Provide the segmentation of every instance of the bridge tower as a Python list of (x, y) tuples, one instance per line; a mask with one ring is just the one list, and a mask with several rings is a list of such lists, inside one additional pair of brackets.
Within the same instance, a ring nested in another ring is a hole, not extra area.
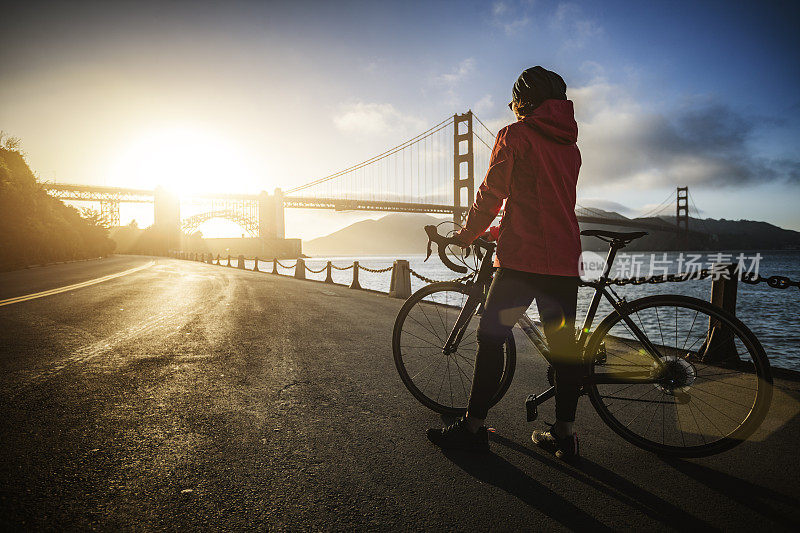
[(180, 245), (181, 226), (180, 211), (180, 199), (161, 187), (157, 187), (154, 192), (154, 228), (158, 235), (159, 239), (168, 250), (176, 250)]
[(267, 192), (263, 191), (259, 194), (258, 202), (259, 234), (262, 239), (285, 239), (285, 233), (284, 204), (282, 190), (279, 188), (274, 190), (274, 195), (270, 196)]
[[(453, 219), (455, 223), (463, 225), (474, 198), (474, 162), (473, 139), (473, 113), (469, 110), (464, 115), (454, 114), (454, 204)], [(466, 132), (460, 134), (460, 127), (461, 123), (466, 123)], [(461, 145), (466, 141), (466, 146)], [(466, 164), (466, 168), (462, 165)]]
[(689, 249), (689, 222), (688, 199), (688, 186), (677, 187), (676, 216), (676, 222), (677, 240), (678, 246), (685, 250)]
[(116, 227), (120, 226), (120, 204), (119, 200), (101, 200), (100, 203), (101, 213), (101, 217), (109, 227)]

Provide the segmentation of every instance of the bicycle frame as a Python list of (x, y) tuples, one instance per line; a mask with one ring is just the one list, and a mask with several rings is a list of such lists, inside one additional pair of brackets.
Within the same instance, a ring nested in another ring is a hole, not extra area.
[[(611, 243), (603, 272), (597, 281), (588, 282), (584, 281), (583, 285), (593, 287), (595, 291), (584, 319), (583, 325), (577, 340), (578, 353), (583, 353), (587, 342), (590, 337), (590, 330), (602, 297), (606, 299), (619, 314), (632, 333), (654, 360), (654, 371), (644, 372), (620, 372), (613, 374), (593, 375), (586, 380), (585, 384), (629, 384), (658, 383), (660, 371), (664, 365), (660, 353), (657, 348), (631, 319), (627, 310), (627, 304), (624, 299), (616, 299), (608, 290), (610, 270), (618, 250), (621, 246)], [(486, 250), (476, 276), (471, 286), (468, 298), (460, 312), (443, 348), (443, 353), (447, 355), (455, 352), (466, 329), (467, 324), (484, 300), (484, 293), (491, 280), (494, 269), (493, 264), (494, 246), (487, 243), (482, 246)], [(541, 331), (524, 313), (517, 323), (547, 361), (552, 364), (545, 337)], [(536, 398), (541, 402), (553, 396), (556, 388), (552, 387)], [(475, 243), (476, 254), (480, 245)]]

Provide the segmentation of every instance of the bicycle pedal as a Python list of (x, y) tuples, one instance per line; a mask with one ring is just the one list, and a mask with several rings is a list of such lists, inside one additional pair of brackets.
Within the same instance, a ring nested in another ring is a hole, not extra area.
[(538, 417), (538, 409), (537, 394), (531, 394), (525, 401), (527, 420), (529, 422), (535, 421)]

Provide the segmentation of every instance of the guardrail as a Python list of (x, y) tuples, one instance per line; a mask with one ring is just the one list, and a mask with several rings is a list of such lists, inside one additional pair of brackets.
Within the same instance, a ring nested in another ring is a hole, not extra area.
[[(304, 258), (299, 258), (292, 264), (285, 264), (276, 258), (271, 259), (271, 271), (263, 270), (258, 267), (265, 262), (257, 257), (247, 258), (243, 255), (233, 256), (229, 255), (225, 256), (202, 253), (175, 251), (171, 251), (168, 256), (177, 259), (196, 261), (245, 270), (249, 270), (296, 278), (306, 280), (306, 272), (317, 274), (325, 272), (326, 277), (323, 283), (336, 284), (333, 280), (333, 270), (342, 271), (352, 270), (352, 280), (348, 288), (355, 289), (363, 289), (359, 280), (359, 274), (361, 270), (372, 273), (382, 273), (391, 272), (390, 289), (387, 296), (406, 300), (411, 294), (411, 279), (412, 275), (428, 283), (436, 282), (422, 275), (411, 269), (408, 261), (401, 259), (395, 260), (392, 265), (383, 268), (375, 269), (360, 265), (359, 261), (355, 261), (349, 266), (339, 266), (330, 261), (321, 269), (315, 270), (306, 265)], [(278, 270), (279, 266), (285, 269), (294, 269), (294, 273), (290, 275), (283, 274)], [(254, 261), (252, 269), (246, 269), (246, 261)], [(464, 277), (456, 280), (468, 279)]]
[[(712, 284), (710, 301), (735, 315), (736, 296), (739, 278), (745, 284), (765, 283), (770, 287), (780, 289), (792, 287), (800, 288), (800, 283), (783, 276), (773, 276), (763, 277), (756, 274), (746, 273), (737, 277), (736, 265), (729, 263), (714, 263), (711, 268), (692, 273), (676, 274), (668, 274), (656, 276), (613, 279), (612, 283), (619, 286), (624, 285), (656, 284), (670, 282), (681, 282), (691, 280), (712, 279)], [(472, 274), (450, 280), (433, 280), (411, 269), (408, 260), (396, 259), (393, 264), (384, 268), (374, 269), (360, 265), (358, 261), (353, 261), (352, 265), (338, 266), (329, 261), (323, 269), (315, 270), (307, 266), (304, 258), (298, 258), (294, 264), (285, 265), (273, 257), (270, 272), (259, 269), (260, 258), (255, 257), (253, 271), (285, 276), (277, 268), (294, 269), (294, 274), (288, 277), (305, 280), (307, 272), (318, 274), (326, 272), (324, 283), (334, 284), (332, 270), (343, 271), (352, 269), (353, 273), (349, 289), (363, 289), (359, 280), (359, 271), (363, 270), (372, 273), (385, 273), (391, 271), (390, 289), (388, 293), (383, 293), (393, 298), (406, 299), (411, 295), (411, 275), (426, 283), (432, 283), (440, 281), (464, 281), (471, 278)], [(218, 254), (215, 259), (213, 254), (173, 251), (168, 256), (178, 259), (190, 260), (234, 268), (232, 258), (238, 269), (246, 269), (246, 261), (252, 260), (243, 255), (222, 257)]]

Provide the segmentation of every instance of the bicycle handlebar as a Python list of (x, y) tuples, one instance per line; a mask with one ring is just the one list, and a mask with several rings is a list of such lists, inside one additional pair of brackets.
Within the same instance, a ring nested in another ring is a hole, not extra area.
[(467, 268), (453, 263), (446, 254), (446, 248), (450, 241), (448, 238), (438, 234), (437, 227), (432, 225), (426, 225), (425, 228), (428, 238), (426, 260), (429, 258), (432, 252), (431, 247), (432, 242), (437, 244), (439, 258), (445, 266), (454, 271), (463, 274), (467, 272)]
[[(425, 229), (428, 239), (426, 261), (432, 253), (431, 247), (431, 243), (437, 244), (439, 258), (445, 266), (454, 271), (463, 274), (468, 271), (467, 267), (453, 263), (447, 255), (446, 250), (447, 245), (452, 243), (451, 239), (442, 235), (438, 234), (437, 227), (433, 225), (426, 225)], [(478, 236), (472, 244), (479, 248), (490, 250), (494, 248), (494, 244)]]

